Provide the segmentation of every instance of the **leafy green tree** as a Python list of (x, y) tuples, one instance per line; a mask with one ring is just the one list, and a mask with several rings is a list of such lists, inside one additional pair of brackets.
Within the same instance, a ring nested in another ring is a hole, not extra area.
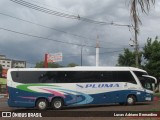
[[(126, 49), (124, 49), (124, 53), (119, 55), (118, 60), (118, 64), (116, 65), (121, 66), (130, 66), (135, 67), (136, 66), (135, 63), (135, 52), (130, 51), (128, 48)], [(139, 65), (141, 62), (141, 57), (142, 53), (140, 51), (139, 56)]]
[(2, 77), (2, 68), (3, 70), (1, 63), (0, 65), (0, 77)]
[(160, 41), (158, 41), (158, 37), (156, 37), (154, 41), (150, 38), (148, 38), (147, 43), (146, 43), (144, 48), (143, 49), (143, 54), (145, 61), (144, 68), (149, 74), (154, 76), (158, 78), (160, 77)]
[[(57, 63), (48, 63), (48, 68), (56, 68), (63, 67)], [(37, 63), (36, 64), (35, 68), (44, 68), (44, 62), (42, 61)]]
[(41, 62), (37, 62), (35, 68), (44, 68), (44, 62), (42, 60)]
[(73, 67), (78, 66), (78, 65), (74, 63), (71, 63), (66, 66), (68, 67)]
[[(54, 68), (65, 67), (61, 65), (57, 63), (48, 63), (48, 68)], [(41, 62), (37, 62), (35, 68), (44, 68), (44, 62), (42, 60)], [(73, 63), (69, 63), (66, 67), (72, 67), (79, 66), (77, 64)]]

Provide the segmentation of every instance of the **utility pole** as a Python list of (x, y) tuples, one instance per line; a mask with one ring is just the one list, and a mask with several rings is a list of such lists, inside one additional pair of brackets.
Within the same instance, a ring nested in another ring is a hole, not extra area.
[(83, 52), (83, 46), (81, 46), (81, 66), (83, 65), (82, 61), (83, 63), (83, 54), (82, 56)]
[(99, 66), (99, 49), (100, 47), (99, 42), (98, 38), (99, 40), (99, 36), (97, 35), (96, 50), (96, 66)]
[[(139, 63), (138, 62), (139, 58), (138, 53), (139, 55), (139, 50), (138, 46), (139, 48), (138, 43), (138, 34), (137, 36), (138, 32), (138, 26), (137, 15), (137, 11), (136, 10), (133, 12), (134, 16), (134, 26), (135, 38), (135, 42), (134, 40), (135, 44), (135, 63), (136, 67), (139, 67)], [(136, 4), (134, 1), (134, 8), (136, 8)]]
[[(139, 53), (138, 55), (139, 51), (138, 53), (139, 49), (139, 47), (138, 42), (139, 41), (135, 40), (130, 39), (129, 45), (132, 47), (136, 47), (134, 48), (135, 52), (135, 64), (138, 69), (139, 65), (139, 61), (138, 63), (139, 57)], [(135, 34), (136, 36), (136, 33)], [(135, 38), (136, 40), (136, 37)]]
[(47, 68), (48, 68), (48, 54), (46, 52), (44, 62), (44, 67)]
[(138, 69), (139, 66), (139, 48), (137, 38), (137, 33), (135, 33), (135, 64)]

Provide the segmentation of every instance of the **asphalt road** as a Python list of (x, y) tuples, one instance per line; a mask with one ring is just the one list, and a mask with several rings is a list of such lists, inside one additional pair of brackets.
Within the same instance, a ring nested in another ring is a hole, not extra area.
[[(81, 120), (82, 118), (87, 120), (91, 119), (92, 120), (98, 119), (101, 120), (105, 119), (106, 120), (106, 117), (104, 116), (107, 116), (111, 114), (113, 115), (114, 114), (128, 113), (133, 113), (136, 111), (140, 112), (144, 111), (155, 112), (160, 111), (160, 101), (154, 101), (150, 103), (139, 103), (133, 106), (125, 106), (127, 105), (122, 106), (117, 104), (103, 105), (99, 105), (83, 106), (71, 107), (67, 107), (60, 111), (56, 111), (51, 109), (49, 109), (45, 111), (40, 111), (35, 109), (31, 109), (13, 108), (8, 107), (6, 100), (8, 100), (5, 98), (1, 98), (0, 101), (0, 111), (8, 111), (24, 113), (28, 112), (32, 113), (37, 113), (41, 112), (42, 113), (42, 116), (53, 116), (51, 117), (46, 117), (46, 120), (53, 119), (54, 116), (54, 120), (60, 120), (65, 118), (67, 120), (79, 120), (77, 119)], [(145, 118), (143, 117), (136, 119), (138, 118), (133, 116), (131, 117), (109, 117), (109, 120), (139, 120), (137, 119), (144, 120), (160, 120), (160, 118), (156, 117)], [(34, 118), (38, 120), (43, 119), (43, 117), (41, 118)], [(22, 119), (20, 118), (10, 118), (13, 119)], [(0, 119), (4, 119), (2, 118), (0, 118)]]

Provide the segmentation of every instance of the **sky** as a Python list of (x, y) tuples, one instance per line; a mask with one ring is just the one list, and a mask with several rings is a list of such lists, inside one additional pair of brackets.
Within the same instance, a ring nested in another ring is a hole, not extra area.
[[(5, 55), (10, 59), (23, 60), (27, 62), (27, 67), (34, 67), (36, 63), (44, 60), (45, 53), (53, 54), (60, 52), (63, 54), (63, 60), (57, 63), (62, 65), (66, 65), (70, 63), (75, 63), (81, 66), (81, 49), (82, 51), (82, 66), (95, 66), (96, 41), (98, 39), (100, 46), (99, 66), (114, 66), (117, 64), (118, 56), (123, 53), (124, 48), (128, 48), (133, 51), (135, 49), (129, 45), (130, 39), (134, 40), (133, 30), (126, 25), (131, 25), (131, 19), (129, 11), (128, 0), (0, 0), (0, 54)], [(138, 37), (138, 42), (141, 49), (146, 43), (148, 37), (155, 38), (156, 36), (160, 36), (160, 13), (160, 1), (156, 0), (155, 6), (151, 7), (151, 9), (148, 15), (139, 12), (140, 17), (142, 21), (142, 25), (140, 27), (140, 33)], [(39, 6), (44, 9), (38, 10), (30, 8), (23, 5), (28, 5), (30, 4)], [(114, 23), (127, 26), (115, 26), (111, 24), (112, 23)], [(70, 15), (74, 18), (69, 17), (65, 17), (64, 15)], [(100, 24), (100, 22), (110, 23), (110, 24)], [(95, 23), (92, 21), (99, 21)], [(43, 10), (49, 10), (46, 12)], [(83, 22), (83, 17), (85, 19)], [(80, 17), (80, 19), (76, 18)]]

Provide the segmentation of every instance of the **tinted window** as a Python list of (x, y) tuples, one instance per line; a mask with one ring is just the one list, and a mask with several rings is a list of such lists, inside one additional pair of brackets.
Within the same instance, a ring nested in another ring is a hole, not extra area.
[(116, 79), (114, 79), (114, 72), (110, 71), (104, 71), (106, 72), (101, 72), (101, 82), (116, 82)]
[(144, 72), (134, 71), (134, 73), (135, 73), (137, 77), (142, 77), (142, 75), (148, 75), (148, 74)]
[(138, 78), (141, 84), (145, 89), (152, 90), (153, 91), (152, 83), (154, 83), (154, 80), (150, 78), (142, 76), (145, 75), (146, 75), (148, 74), (144, 72), (134, 71), (134, 72)]
[(132, 74), (130, 73), (132, 72), (126, 71), (120, 71), (115, 74), (118, 74), (114, 76), (118, 77), (116, 79), (117, 82), (127, 82), (136, 84), (136, 82)]
[(81, 71), (79, 72), (75, 72), (74, 76), (73, 81), (78, 82), (100, 82), (100, 76), (101, 78), (100, 73), (101, 72), (87, 71)]
[(82, 71), (46, 71), (13, 71), (12, 73), (11, 71), (12, 78), (14, 82), (25, 83), (74, 83), (91, 82), (125, 82), (136, 83), (133, 77), (129, 71), (103, 71)]
[(38, 71), (14, 71), (16, 72), (11, 72), (12, 78), (14, 82), (25, 83), (43, 83), (45, 79), (46, 72), (40, 71), (36, 72)]

